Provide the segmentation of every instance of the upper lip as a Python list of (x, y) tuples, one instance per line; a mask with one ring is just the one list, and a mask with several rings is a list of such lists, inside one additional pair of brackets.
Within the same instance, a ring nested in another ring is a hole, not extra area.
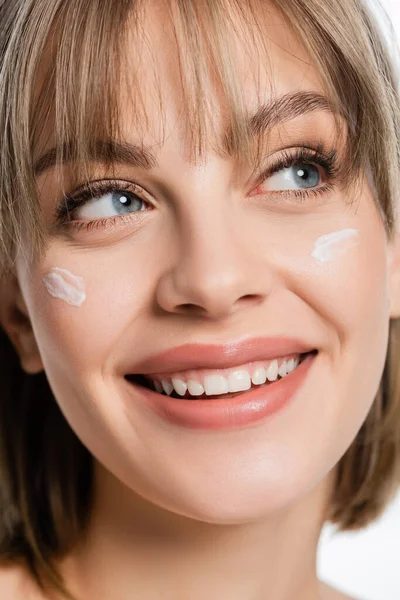
[(269, 360), (286, 355), (308, 353), (316, 348), (302, 339), (291, 337), (277, 336), (275, 337), (267, 337), (247, 338), (228, 342), (224, 344), (205, 344), (189, 343), (169, 349), (158, 354), (148, 357), (135, 365), (135, 374), (142, 375), (148, 374), (177, 372), (193, 369), (221, 369), (233, 367), (254, 361)]

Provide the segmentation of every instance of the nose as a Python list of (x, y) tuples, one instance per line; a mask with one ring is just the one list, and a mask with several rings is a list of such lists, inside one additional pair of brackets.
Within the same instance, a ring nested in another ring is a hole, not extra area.
[(240, 213), (229, 210), (229, 202), (204, 202), (198, 201), (192, 203), (197, 207), (182, 217), (168, 249), (169, 256), (174, 258), (167, 260), (168, 265), (159, 280), (156, 293), (158, 305), (166, 312), (189, 315), (210, 319), (223, 319), (242, 309), (264, 302), (272, 287), (272, 271), (262, 257), (250, 223), (243, 222)]

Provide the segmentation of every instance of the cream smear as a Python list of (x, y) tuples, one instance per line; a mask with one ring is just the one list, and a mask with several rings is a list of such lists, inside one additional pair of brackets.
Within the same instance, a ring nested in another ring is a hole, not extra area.
[(334, 232), (320, 236), (314, 243), (314, 249), (311, 255), (315, 258), (322, 262), (326, 262), (331, 261), (339, 257), (360, 243), (360, 235), (358, 230), (354, 229), (345, 229), (335, 232)]
[(67, 270), (55, 267), (51, 269), (47, 275), (43, 278), (43, 282), (50, 295), (56, 298), (63, 300), (69, 304), (75, 306), (80, 306), (86, 298), (83, 281), (82, 277), (75, 276)]

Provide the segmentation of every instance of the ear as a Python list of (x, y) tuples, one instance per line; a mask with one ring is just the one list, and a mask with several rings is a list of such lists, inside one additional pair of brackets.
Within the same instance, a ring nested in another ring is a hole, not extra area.
[(390, 244), (389, 249), (389, 264), (390, 270), (389, 274), (390, 278), (390, 318), (400, 318), (400, 232), (397, 232), (393, 243)]
[(18, 280), (15, 275), (9, 275), (0, 280), (0, 324), (5, 331), (19, 356), (22, 369), (27, 373), (34, 374), (38, 373), (44, 369), (40, 354), (32, 327), (27, 308), (21, 292)]

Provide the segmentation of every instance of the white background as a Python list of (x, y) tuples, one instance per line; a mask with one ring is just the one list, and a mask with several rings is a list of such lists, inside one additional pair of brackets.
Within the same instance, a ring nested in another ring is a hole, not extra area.
[[(400, 488), (399, 493), (380, 519), (368, 527), (358, 532), (338, 533), (333, 525), (326, 524), (322, 532), (317, 557), (317, 569), (319, 578), (346, 593), (352, 595), (359, 600), (400, 600)], [(400, 0), (381, 0), (391, 20), (394, 29), (394, 33), (400, 45)], [(394, 44), (390, 43), (391, 51), (396, 52)], [(400, 69), (399, 56), (394, 54)], [(376, 0), (369, 0), (370, 5), (376, 4)]]

